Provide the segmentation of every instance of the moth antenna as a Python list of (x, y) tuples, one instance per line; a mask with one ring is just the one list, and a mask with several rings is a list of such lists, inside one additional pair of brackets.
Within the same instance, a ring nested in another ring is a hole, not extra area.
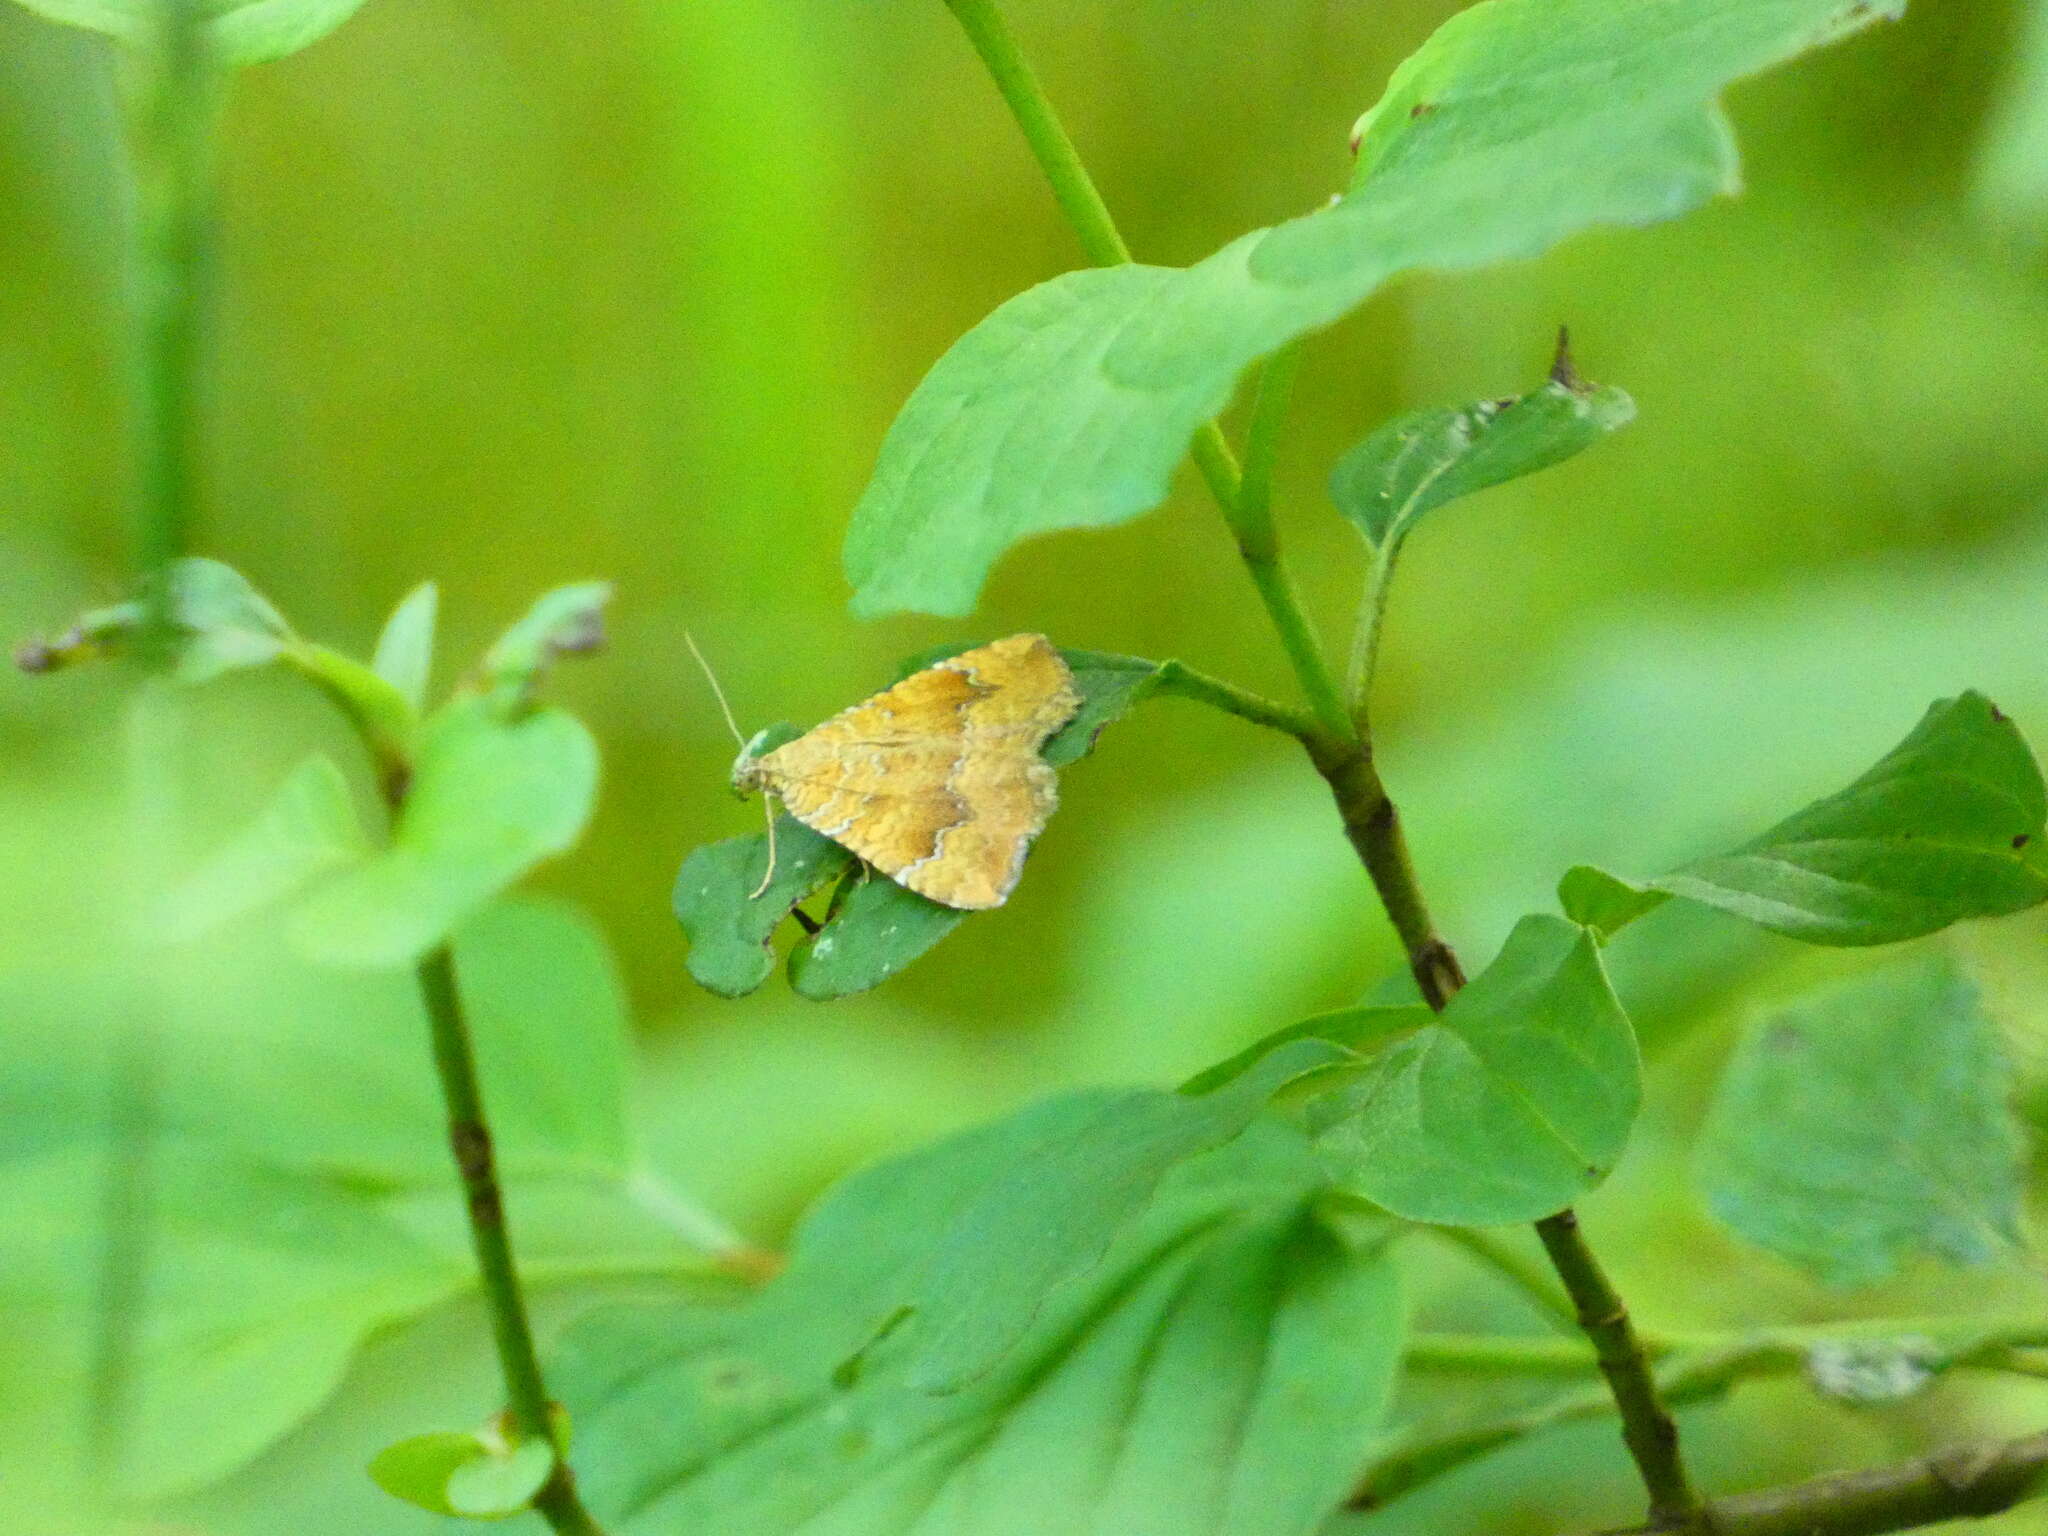
[(743, 752), (749, 742), (740, 729), (719, 680), (690, 632), (686, 630), (682, 633), (686, 644), (706, 678), (728, 727)]
[(759, 885), (750, 895), (749, 900), (758, 899), (768, 890), (774, 879), (777, 860), (776, 829), (776, 817), (771, 797), (764, 792), (762, 801), (766, 822), (768, 855), (766, 871)]

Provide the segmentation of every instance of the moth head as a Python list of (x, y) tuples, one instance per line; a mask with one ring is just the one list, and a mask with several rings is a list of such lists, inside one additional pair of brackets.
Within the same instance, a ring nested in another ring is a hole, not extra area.
[(742, 748), (731, 769), (731, 784), (735, 794), (744, 799), (761, 790), (765, 784), (766, 776), (760, 761), (776, 744), (771, 738), (778, 734), (787, 735), (786, 729), (779, 732), (776, 727), (769, 727), (757, 732), (743, 743)]
[[(718, 678), (692, 636), (685, 630), (683, 638), (707, 680), (725, 722), (742, 749), (731, 770), (730, 781), (735, 794), (743, 799), (764, 788), (765, 776), (757, 761), (779, 741), (789, 739), (794, 733), (786, 727), (769, 727), (757, 732), (750, 739), (742, 734)], [(778, 732), (782, 733), (777, 741), (769, 739)]]

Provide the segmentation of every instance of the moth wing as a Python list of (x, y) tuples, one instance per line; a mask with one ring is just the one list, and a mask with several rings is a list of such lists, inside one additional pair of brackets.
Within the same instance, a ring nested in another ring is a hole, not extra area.
[(975, 910), (999, 906), (1018, 882), (1027, 850), (1057, 806), (1056, 776), (1049, 766), (1032, 754), (1029, 758), (973, 756), (963, 762), (952, 787), (967, 811), (961, 820), (939, 831), (933, 856), (893, 877), (931, 899), (956, 908)]
[(1020, 876), (1024, 854), (1057, 804), (1055, 773), (1037, 754), (1044, 740), (1071, 718), (1081, 703), (1065, 661), (1043, 636), (1018, 634), (925, 668), (760, 759), (761, 776), (794, 816), (920, 895), (961, 910), (1000, 906)]
[(965, 709), (966, 727), (949, 787), (966, 811), (958, 824), (940, 830), (932, 858), (894, 878), (932, 899), (958, 908), (981, 909), (1001, 905), (1018, 881), (1026, 853), (1057, 805), (1056, 775), (1038, 754), (1045, 740), (1070, 720), (1081, 703), (1069, 667), (1043, 635), (1019, 634), (970, 650), (939, 665), (965, 674), (981, 692)]
[(838, 715), (759, 760), (760, 775), (794, 817), (891, 876), (932, 857), (941, 831), (965, 818), (966, 811), (947, 785), (961, 755), (962, 711), (977, 693), (965, 676), (927, 669)]
[(1071, 671), (1057, 649), (1042, 635), (1026, 633), (1007, 637), (952, 657), (931, 670), (953, 670), (965, 675), (981, 692), (968, 706), (970, 734), (977, 737), (1014, 730), (1027, 734), (1034, 754), (1043, 741), (1073, 718), (1081, 701)]

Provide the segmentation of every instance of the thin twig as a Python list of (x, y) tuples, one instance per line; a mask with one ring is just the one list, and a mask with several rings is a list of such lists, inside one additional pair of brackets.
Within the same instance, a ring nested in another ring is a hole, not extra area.
[[(1869, 1536), (1958, 1520), (1989, 1517), (2048, 1491), (2048, 1432), (2009, 1441), (1965, 1445), (1906, 1462), (1715, 1500), (1706, 1507), (1705, 1518), (1717, 1536)], [(1648, 1524), (1633, 1530), (1645, 1533), (1658, 1529)]]
[(1653, 1525), (1687, 1528), (1698, 1523), (1703, 1501), (1690, 1483), (1680, 1455), (1677, 1426), (1659, 1391), (1624, 1304), (1581, 1234), (1576, 1214), (1568, 1208), (1536, 1223), (1538, 1235), (1577, 1311), (1579, 1325), (1590, 1340), (1621, 1417), (1623, 1438), (1650, 1496), (1649, 1520)]
[(1325, 736), (1306, 742), (1312, 762), (1326, 782), (1335, 801), (1348, 839), (1367, 871), (1400, 940), (1421, 994), (1431, 1007), (1440, 1011), (1466, 980), (1455, 953), (1439, 933), (1420, 890), (1397, 811), (1378, 774), (1369, 743), (1353, 738)]

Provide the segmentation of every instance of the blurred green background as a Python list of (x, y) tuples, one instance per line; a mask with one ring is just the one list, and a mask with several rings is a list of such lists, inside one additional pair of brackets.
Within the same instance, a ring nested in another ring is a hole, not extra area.
[[(200, 550), (240, 566), (312, 636), (361, 651), (415, 580), (443, 587), (443, 683), (541, 588), (593, 575), (617, 581), (611, 652), (557, 680), (604, 745), (604, 798), (586, 843), (536, 882), (591, 914), (612, 943), (637, 1027), (639, 1129), (663, 1175), (755, 1238), (776, 1242), (819, 1186), (852, 1164), (1075, 1081), (1171, 1080), (1303, 1012), (1348, 1001), (1397, 962), (1316, 781), (1287, 744), (1178, 704), (1148, 709), (1064, 779), (1064, 804), (1015, 899), (876, 994), (821, 1009), (769, 988), (723, 1003), (689, 985), (666, 893), (687, 849), (758, 825), (724, 790), (733, 747), (680, 637), (699, 637), (747, 726), (815, 720), (885, 681), (897, 656), (930, 645), (1036, 628), (1069, 645), (1181, 658), (1274, 693), (1288, 682), (1219, 522), (1194, 489), (1129, 528), (1040, 542), (1007, 561), (973, 622), (850, 620), (837, 545), (884, 427), (934, 357), (999, 301), (1079, 260), (1013, 128), (939, 4), (375, 0), (329, 40), (237, 79), (228, 118)], [(1319, 486), (1336, 454), (1393, 410), (1526, 389), (1568, 321), (1582, 371), (1634, 393), (1639, 422), (1598, 451), (1437, 519), (1408, 555), (1383, 674), (1383, 757), (1445, 927), (1478, 958), (1579, 859), (1638, 873), (1774, 817), (1863, 769), (1939, 694), (1982, 686), (2048, 747), (2048, 6), (1932, 0), (1890, 25), (1735, 92), (1749, 190), (1669, 227), (1588, 234), (1543, 260), (1466, 277), (1407, 280), (1311, 347), (1280, 471), (1282, 520), (1300, 578), (1333, 637), (1347, 621), (1361, 562)], [(1017, 0), (1010, 13), (1142, 259), (1182, 264), (1341, 185), (1348, 125), (1452, 4)], [(129, 576), (117, 313), (122, 182), (104, 48), (6, 7), (0, 28), (0, 620), (25, 636), (119, 593)], [(231, 680), (189, 703), (176, 819), (151, 834), (124, 807), (133, 723), (113, 671), (0, 683), (0, 1014), (16, 1088), (0, 1156), (38, 1144), (25, 1103), (93, 1134), (92, 1049), (133, 1000), (107, 917), (149, 836), (185, 857), (217, 838), (311, 745), (341, 741), (321, 705), (282, 677)], [(1961, 1304), (2048, 1305), (2029, 1266), (1960, 1278), (1929, 1270), (1878, 1296), (1824, 1294), (1713, 1229), (1684, 1175), (1685, 1141), (1734, 1028), (1767, 998), (1866, 962), (1777, 944), (1671, 908), (1617, 945), (1614, 964), (1653, 1054), (1652, 1107), (1621, 1177), (1587, 1204), (1589, 1229), (1643, 1313), (1675, 1327)], [(228, 1484), (135, 1521), (177, 1532), (420, 1532), (436, 1524), (371, 1490), (360, 1462), (396, 1433), (473, 1421), (493, 1397), (481, 1324), (462, 1302), (377, 1337), (332, 1402)], [(91, 1275), (73, 1248), (29, 1262), (46, 1223), (86, 1225), (96, 1186), (84, 1173), (27, 1203), (0, 1255), (13, 1359), (0, 1367), (0, 1447), (52, 1531), (128, 1528), (89, 1507), (57, 1456)], [(1721, 1490), (2044, 1421), (2048, 1390), (1948, 1384), (1904, 1407), (1858, 1414), (1773, 1387), (1693, 1417), (1707, 1482)], [(1626, 1516), (1624, 1462), (1604, 1425), (1492, 1461), (1357, 1529), (1546, 1531)], [(1962, 940), (2008, 1020), (2029, 1082), (2048, 1061), (2041, 922), (2023, 919)], [(1423, 1320), (1442, 1327), (1527, 1326), (1466, 1270), (1417, 1250)], [(235, 972), (285, 964), (254, 938), (184, 983), (231, 997)], [(588, 1284), (549, 1289), (550, 1320), (588, 1299)], [(1458, 1397), (1418, 1390), (1410, 1412), (1453, 1413)], [(336, 1028), (303, 987), (306, 1030)]]

